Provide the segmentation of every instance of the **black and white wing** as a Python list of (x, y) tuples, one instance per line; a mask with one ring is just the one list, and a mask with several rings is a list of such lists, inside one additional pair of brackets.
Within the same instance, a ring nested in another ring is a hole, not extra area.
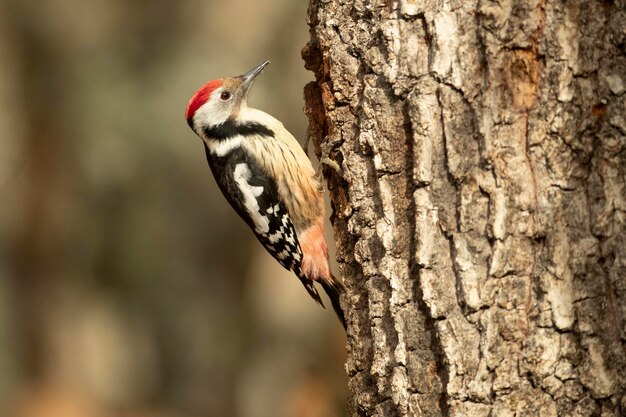
[(279, 195), (277, 185), (272, 179), (268, 177), (257, 162), (251, 158), (241, 149), (235, 149), (221, 157), (211, 154), (209, 150), (205, 145), (209, 165), (223, 194), (239, 215), (245, 221), (268, 252), (286, 269), (294, 271), (314, 300), (323, 305), (317, 289), (313, 286), (313, 281), (304, 277), (300, 270), (303, 254), (295, 230), (288, 212)]

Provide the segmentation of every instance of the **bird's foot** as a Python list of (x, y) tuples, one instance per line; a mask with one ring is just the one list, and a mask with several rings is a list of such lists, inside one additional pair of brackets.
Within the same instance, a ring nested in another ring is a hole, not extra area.
[(340, 165), (330, 157), (331, 152), (338, 147), (342, 143), (338, 142), (329, 142), (326, 140), (322, 143), (321, 150), (321, 156), (319, 162), (317, 174), (321, 178), (322, 170), (322, 166), (324, 165), (332, 169), (338, 176), (342, 178), (344, 177), (344, 173)]
[(332, 169), (338, 175), (343, 178), (344, 174), (342, 169), (337, 162), (333, 160), (328, 157), (322, 157), (320, 160), (320, 168), (323, 164), (324, 165)]
[(310, 160), (309, 149), (309, 144), (311, 137), (311, 136), (308, 129), (307, 128), (305, 141), (303, 147), (305, 153)]

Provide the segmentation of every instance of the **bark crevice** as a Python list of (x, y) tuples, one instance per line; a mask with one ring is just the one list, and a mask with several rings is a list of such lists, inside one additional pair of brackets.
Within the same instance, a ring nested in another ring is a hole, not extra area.
[(577, 416), (624, 413), (626, 356), (624, 352), (626, 305), (626, 198), (624, 97), (626, 65), (620, 21), (626, 19), (623, 0), (612, 3), (613, 14), (582, 1), (564, 3), (551, 0), (513, 3), (509, 8), (498, 2), (422, 3), (403, 0), (394, 3), (311, 1), (311, 36), (318, 51), (316, 78), (319, 100), (307, 100), (307, 106), (320, 106), (325, 132), (318, 140), (339, 143), (335, 149), (346, 175), (340, 180), (327, 171), (341, 268), (348, 286), (347, 304), (349, 321), (357, 330), (348, 336), (350, 376), (353, 415), (433, 415), (474, 416), (507, 415)]

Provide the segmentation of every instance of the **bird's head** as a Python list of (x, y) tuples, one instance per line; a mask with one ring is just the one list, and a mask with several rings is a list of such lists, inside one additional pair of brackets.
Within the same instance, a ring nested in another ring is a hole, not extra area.
[(266, 61), (242, 75), (234, 77), (214, 80), (207, 83), (200, 88), (191, 98), (186, 109), (185, 115), (188, 124), (195, 131), (207, 126), (214, 126), (219, 125), (225, 122), (229, 119), (236, 119), (241, 107), (246, 105), (247, 96), (252, 85), (257, 77), (270, 62)]

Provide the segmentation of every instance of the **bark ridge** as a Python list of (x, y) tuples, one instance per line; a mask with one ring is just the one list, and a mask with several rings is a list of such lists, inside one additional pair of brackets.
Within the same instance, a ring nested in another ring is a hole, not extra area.
[(346, 367), (350, 380), (352, 414), (362, 416), (616, 416), (626, 413), (626, 86), (626, 5), (624, 1), (420, 1), (311, 0), (309, 10), (311, 40), (302, 52), (306, 63), (317, 79), (305, 88), (306, 109), (317, 153), (329, 156), (341, 166), (343, 175), (327, 170), (340, 267), (347, 287), (348, 359)]

